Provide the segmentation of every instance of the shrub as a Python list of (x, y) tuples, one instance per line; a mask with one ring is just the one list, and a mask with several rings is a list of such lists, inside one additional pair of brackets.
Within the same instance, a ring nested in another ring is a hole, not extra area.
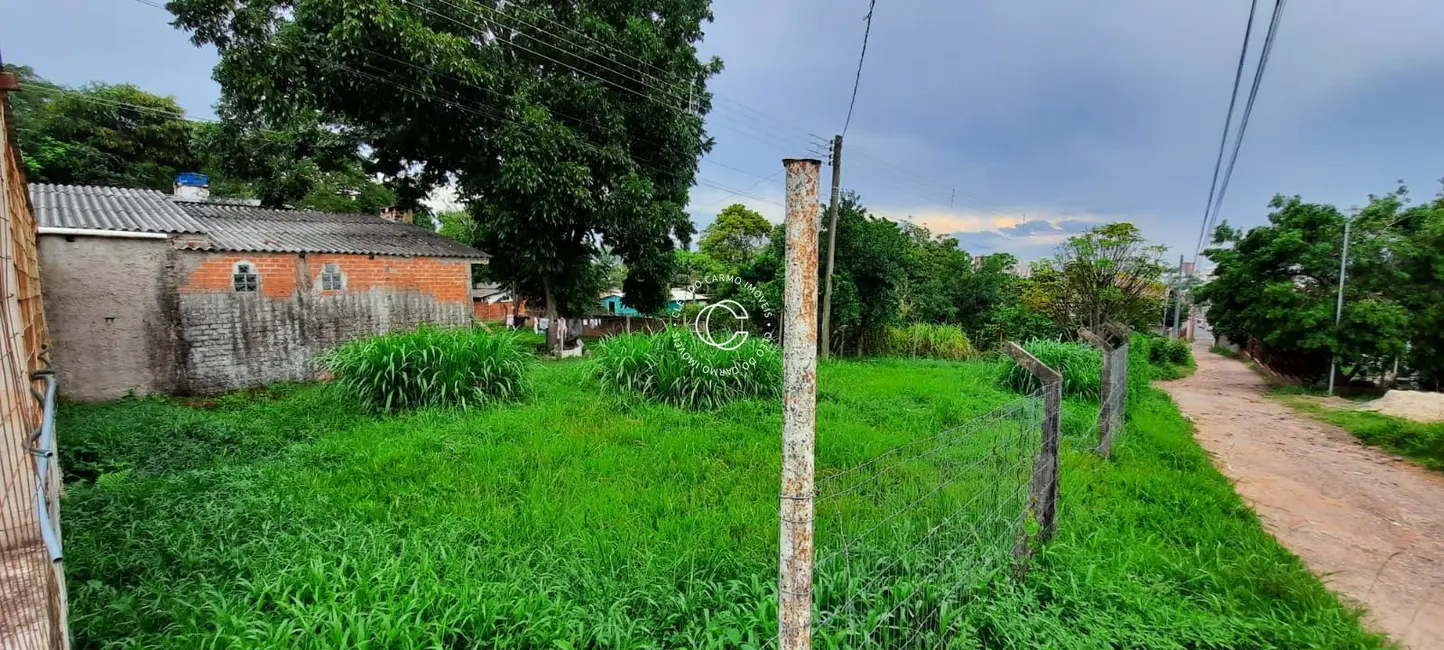
[[(1063, 391), (1065, 395), (1086, 398), (1097, 399), (1100, 388), (1102, 359), (1098, 351), (1084, 344), (1049, 340), (1034, 340), (1022, 345), (1026, 350), (1041, 361), (1063, 375)], [(1009, 357), (1004, 357), (997, 380), (999, 385), (1026, 394), (1039, 389), (1042, 385), (1028, 370)]]
[(618, 395), (641, 397), (687, 409), (713, 409), (735, 400), (761, 397), (780, 397), (782, 385), (781, 351), (767, 339), (751, 337), (736, 350), (724, 350), (702, 343), (691, 331), (681, 328), (669, 328), (657, 334), (634, 333), (610, 337), (597, 344), (591, 367), (591, 375), (605, 391)]
[(1182, 340), (1174, 340), (1161, 337), (1154, 337), (1149, 342), (1149, 348), (1148, 361), (1156, 366), (1166, 364), (1187, 366), (1193, 364), (1193, 360), (1190, 343)]
[(917, 358), (956, 360), (962, 360), (972, 357), (976, 352), (965, 332), (959, 327), (955, 326), (920, 323), (904, 327), (893, 327), (888, 329), (887, 347), (889, 354)]
[(529, 390), (529, 374), (536, 361), (515, 333), (507, 332), (490, 332), (480, 328), (444, 329), (423, 325), (416, 330), (396, 332), (346, 343), (326, 354), (322, 360), (339, 384), (372, 411), (391, 412), (433, 406), (453, 406), (465, 409), (482, 407), (494, 402), (518, 399)]

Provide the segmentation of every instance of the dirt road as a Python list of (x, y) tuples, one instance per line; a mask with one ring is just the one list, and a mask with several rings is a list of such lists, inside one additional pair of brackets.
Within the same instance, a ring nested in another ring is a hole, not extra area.
[(1296, 554), (1337, 593), (1368, 610), (1366, 624), (1414, 650), (1444, 649), (1444, 477), (1363, 445), (1343, 430), (1310, 419), (1264, 396), (1265, 382), (1241, 362), (1209, 353), (1206, 341), (1194, 346), (1199, 368), (1190, 378), (1161, 384), (1195, 423), (1199, 441), (1276, 538)]

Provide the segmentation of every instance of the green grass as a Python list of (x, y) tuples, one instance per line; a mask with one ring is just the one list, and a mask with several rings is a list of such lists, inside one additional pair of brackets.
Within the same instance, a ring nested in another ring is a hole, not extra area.
[(622, 334), (602, 339), (593, 349), (594, 356), (590, 364), (592, 378), (603, 391), (623, 399), (644, 398), (688, 409), (714, 409), (738, 400), (761, 397), (781, 397), (782, 362), (780, 350), (769, 341), (751, 336), (734, 350), (724, 350), (704, 343), (686, 328), (671, 328), (655, 335), (642, 333)]
[[(197, 409), (177, 400), (129, 400), (103, 405), (64, 404), (59, 425), (62, 449), (90, 449), (92, 475), (69, 484), (63, 501), (72, 622), (77, 648), (752, 648), (775, 631), (780, 412), (773, 400), (738, 400), (704, 412), (638, 400), (619, 406), (593, 389), (586, 361), (541, 363), (533, 395), (523, 403), (469, 411), (424, 409), (385, 417), (357, 414), (330, 385), (298, 386), (225, 398)], [(1298, 561), (1274, 542), (1192, 439), (1187, 424), (1163, 393), (1140, 386), (1112, 461), (1089, 453), (1096, 405), (1070, 398), (1065, 403), (1060, 531), (1020, 583), (1006, 577), (967, 586), (947, 615), (963, 631), (953, 648), (1367, 648), (1381, 645)], [(994, 386), (997, 363), (880, 360), (826, 363), (819, 369), (818, 475), (828, 476), (1017, 400), (1017, 394)], [(911, 494), (888, 488), (855, 502), (854, 527), (899, 509)], [(228, 431), (224, 436), (189, 436), (194, 450), (171, 463), (170, 434), (197, 429)], [(901, 538), (920, 524), (911, 511), (887, 528)], [(911, 468), (895, 482), (939, 480), (929, 467)], [(838, 598), (840, 574), (823, 572), (824, 598)], [(887, 607), (900, 592), (871, 593), (863, 608)], [(820, 545), (828, 544), (828, 513), (820, 510)]]
[[(1022, 347), (1044, 364), (1061, 373), (1063, 377), (1063, 393), (1067, 396), (1098, 399), (1102, 360), (1100, 351), (1085, 344), (1041, 339), (1024, 343)], [(1010, 357), (1004, 357), (997, 380), (998, 384), (1022, 393), (1029, 393), (1041, 388), (1040, 380)]]
[(1210, 347), (1210, 353), (1234, 359), (1241, 359), (1242, 355), (1238, 352), (1230, 348), (1215, 345)]
[(1430, 469), (1444, 471), (1444, 423), (1423, 423), (1373, 412), (1333, 408), (1289, 391), (1275, 390), (1275, 394), (1286, 404), (1319, 420), (1340, 427), (1366, 443), (1409, 458)]
[(903, 327), (889, 327), (887, 334), (887, 349), (884, 354), (909, 358), (961, 360), (976, 356), (977, 352), (971, 343), (966, 333), (958, 326), (926, 323), (917, 323)]
[(397, 332), (351, 341), (332, 350), (323, 356), (325, 366), (341, 387), (366, 408), (374, 412), (392, 412), (428, 407), (481, 408), (495, 403), (518, 400), (529, 391), (531, 371), (536, 359), (524, 346), (517, 334), (505, 330), (491, 331), (478, 327), (446, 329), (423, 325), (414, 330)]

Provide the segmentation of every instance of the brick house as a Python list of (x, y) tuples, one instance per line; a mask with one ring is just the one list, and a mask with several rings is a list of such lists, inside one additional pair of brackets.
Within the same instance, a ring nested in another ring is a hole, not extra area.
[(238, 202), (213, 201), (178, 182), (176, 196), (153, 190), (32, 184), (29, 193), (39, 227), (40, 265), (45, 307), (52, 318), (53, 362), (68, 397), (80, 400), (112, 399), (131, 393), (202, 394), (284, 381), (302, 381), (317, 378), (316, 356), (347, 340), (428, 323), (462, 327), (472, 322), (471, 265), (487, 263), (487, 254), (413, 225), (378, 216), (263, 208)]

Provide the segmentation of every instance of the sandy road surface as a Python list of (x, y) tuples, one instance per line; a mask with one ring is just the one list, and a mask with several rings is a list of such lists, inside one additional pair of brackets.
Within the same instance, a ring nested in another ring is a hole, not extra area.
[(1199, 370), (1189, 378), (1160, 384), (1195, 423), (1199, 441), (1276, 538), (1295, 553), (1337, 593), (1368, 610), (1366, 624), (1414, 650), (1444, 650), (1444, 477), (1362, 444), (1345, 431), (1303, 416), (1264, 395), (1266, 383), (1243, 363), (1207, 352), (1209, 341), (1200, 341), (1194, 348)]

